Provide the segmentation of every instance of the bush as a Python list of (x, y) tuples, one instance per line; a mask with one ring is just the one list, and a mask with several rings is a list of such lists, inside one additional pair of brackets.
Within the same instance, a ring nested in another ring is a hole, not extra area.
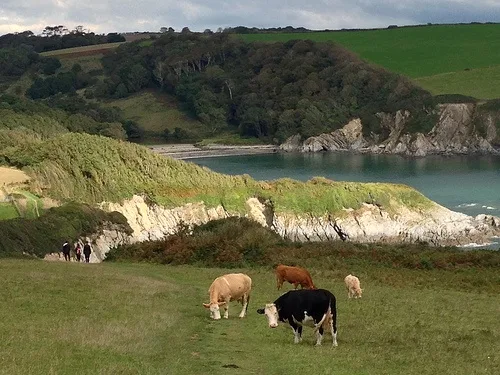
[(194, 227), (190, 233), (185, 228), (161, 241), (151, 241), (129, 245), (119, 246), (108, 253), (107, 261), (122, 261), (126, 260), (151, 262), (166, 264), (194, 264), (212, 267), (230, 267), (269, 266), (281, 263), (316, 268), (336, 268), (340, 266), (374, 264), (390, 268), (425, 269), (425, 270), (438, 269), (500, 268), (500, 252), (485, 250), (462, 251), (453, 247), (434, 248), (426, 244), (362, 244), (337, 241), (306, 243), (283, 240), (277, 234), (253, 221), (243, 218), (234, 217), (215, 221)]
[(132, 232), (124, 216), (116, 212), (108, 213), (84, 204), (69, 203), (59, 207), (50, 209), (37, 219), (28, 219), (22, 218), (0, 221), (0, 256), (14, 256), (33, 255), (41, 257), (49, 253), (59, 251), (61, 244), (66, 240), (74, 241), (78, 238), (98, 232), (111, 224), (128, 233)]
[(270, 263), (269, 250), (273, 247), (286, 242), (277, 234), (255, 222), (245, 218), (232, 217), (227, 219), (215, 220), (193, 228), (191, 234), (186, 233), (186, 230), (179, 230), (174, 234), (161, 241), (151, 241), (129, 245), (123, 245), (111, 250), (107, 256), (107, 261), (129, 260), (153, 262), (165, 264), (200, 264), (208, 266), (231, 267), (239, 267), (249, 265), (264, 265)]

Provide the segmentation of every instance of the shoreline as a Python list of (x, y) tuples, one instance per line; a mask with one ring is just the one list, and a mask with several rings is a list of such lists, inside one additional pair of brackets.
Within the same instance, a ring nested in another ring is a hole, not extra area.
[(198, 146), (194, 144), (163, 144), (161, 145), (146, 146), (152, 151), (161, 155), (170, 157), (181, 160), (210, 157), (233, 156), (247, 155), (268, 154), (279, 152), (279, 146), (267, 144), (265, 145), (226, 145), (210, 144), (202, 146)]

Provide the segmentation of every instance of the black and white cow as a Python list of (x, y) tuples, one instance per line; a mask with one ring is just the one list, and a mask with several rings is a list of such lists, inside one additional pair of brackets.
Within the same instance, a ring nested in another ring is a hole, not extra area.
[(274, 303), (266, 304), (264, 309), (258, 309), (257, 313), (266, 315), (268, 319), (269, 327), (274, 328), (278, 326), (278, 321), (287, 322), (292, 328), (294, 332), (294, 342), (299, 343), (302, 339), (302, 329), (304, 325), (313, 327), (317, 336), (316, 345), (321, 345), (324, 329), (329, 328), (332, 335), (332, 342), (333, 346), (337, 346), (336, 307), (336, 298), (330, 291), (323, 289), (317, 289), (309, 290), (305, 289), (289, 291), (278, 298)]

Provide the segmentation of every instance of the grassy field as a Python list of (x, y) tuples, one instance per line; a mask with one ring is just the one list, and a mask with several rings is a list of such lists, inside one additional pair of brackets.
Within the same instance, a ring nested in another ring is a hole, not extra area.
[[(326, 335), (323, 347), (314, 347), (312, 329), (305, 329), (303, 343), (294, 346), (292, 331), (287, 327), (281, 326), (274, 330), (268, 329), (265, 318), (254, 312), (257, 308), (279, 296), (271, 269), (242, 270), (253, 278), (253, 292), (247, 318), (238, 320), (239, 305), (231, 303), (229, 320), (211, 321), (201, 303), (208, 300), (207, 288), (216, 276), (233, 270), (199, 268), (188, 266), (166, 266), (128, 263), (89, 265), (84, 264), (19, 260), (1, 260), (0, 267), (2, 278), (0, 320), (0, 353), (2, 374), (37, 374), (41, 373), (74, 374), (205, 374), (209, 373), (278, 374), (302, 374), (314, 367), (317, 374), (495, 374), (500, 371), (498, 310), (500, 286), (494, 283), (486, 291), (481, 288), (494, 274), (492, 270), (440, 271), (413, 271), (367, 266), (356, 269), (344, 267), (311, 269), (315, 283), (332, 291), (338, 298), (338, 348), (328, 345), (330, 337)], [(341, 279), (349, 272), (358, 273), (365, 291), (361, 300), (348, 300)]]
[(144, 143), (165, 142), (164, 134), (167, 128), (171, 133), (177, 127), (195, 134), (206, 135), (206, 126), (204, 126), (197, 120), (190, 117), (179, 109), (179, 105), (174, 97), (152, 90), (148, 90), (128, 97), (123, 99), (119, 99), (106, 102), (106, 105), (119, 107), (123, 112), (125, 118), (136, 121), (145, 132), (145, 138)]
[(107, 50), (111, 50), (126, 42), (116, 42), (114, 43), (109, 43), (93, 45), (62, 49), (40, 53), (41, 55), (61, 58), (76, 56), (84, 56), (96, 54), (101, 54)]
[(500, 79), (500, 65), (494, 66), (439, 74), (431, 76), (417, 78), (413, 80), (422, 87), (426, 89), (430, 92), (435, 95), (441, 94), (456, 93), (481, 99), (495, 99), (500, 97), (500, 91), (499, 87)]
[(311, 39), (317, 41), (335, 41), (355, 52), (365, 59), (385, 67), (390, 70), (413, 78), (425, 88), (436, 94), (456, 93), (484, 98), (500, 98), (500, 88), (497, 71), (499, 69), (500, 51), (493, 47), (500, 42), (500, 24), (474, 25), (442, 25), (361, 31), (327, 32), (277, 34), (254, 34), (240, 35), (245, 41), (284, 41), (294, 39)]

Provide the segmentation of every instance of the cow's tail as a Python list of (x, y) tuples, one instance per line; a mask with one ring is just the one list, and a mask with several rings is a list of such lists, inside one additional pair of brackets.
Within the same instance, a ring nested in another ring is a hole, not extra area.
[(329, 302), (329, 306), (326, 312), (323, 316), (321, 320), (315, 326), (314, 333), (316, 333), (319, 329), (319, 328), (328, 323), (329, 320), (331, 315), (332, 315), (331, 310), (330, 303)]

